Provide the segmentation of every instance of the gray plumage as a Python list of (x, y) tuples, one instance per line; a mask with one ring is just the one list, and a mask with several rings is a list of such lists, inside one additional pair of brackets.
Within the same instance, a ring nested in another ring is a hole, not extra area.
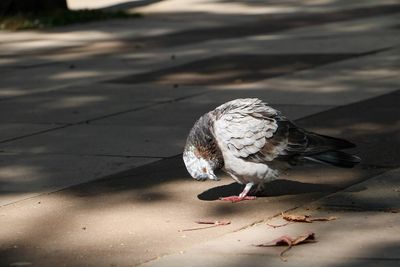
[[(221, 168), (240, 184), (249, 184), (248, 188), (255, 184), (260, 188), (264, 184), (277, 178), (279, 173), (278, 166), (280, 162), (285, 162), (293, 165), (306, 160), (326, 163), (341, 167), (351, 167), (360, 162), (359, 158), (339, 150), (354, 147), (352, 143), (345, 140), (309, 132), (297, 126), (279, 112), (260, 100), (255, 98), (246, 99), (238, 99), (228, 102), (205, 114), (196, 122), (188, 136), (183, 155), (184, 162), (191, 176), (198, 180), (212, 179), (218, 180), (214, 173), (215, 170)], [(249, 192), (243, 192), (244, 196)]]

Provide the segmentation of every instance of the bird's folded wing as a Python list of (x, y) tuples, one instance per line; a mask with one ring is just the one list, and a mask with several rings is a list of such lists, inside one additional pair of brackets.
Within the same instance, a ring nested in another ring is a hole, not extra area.
[(235, 156), (255, 162), (262, 162), (271, 161), (277, 157), (282, 158), (297, 156), (307, 156), (316, 154), (327, 151), (344, 149), (354, 147), (353, 143), (340, 139), (309, 132), (297, 126), (292, 122), (258, 99), (239, 99), (227, 103), (217, 108), (217, 115), (214, 124), (214, 134), (222, 150), (228, 151)]
[(277, 111), (267, 106), (259, 100), (255, 99), (244, 99), (241, 103), (229, 102), (221, 107), (220, 110), (221, 111), (214, 124), (214, 131), (220, 146), (223, 146), (223, 150), (227, 150), (237, 157), (246, 158), (261, 151), (266, 144), (266, 140), (272, 137), (278, 126), (276, 121), (273, 117), (277, 115)]

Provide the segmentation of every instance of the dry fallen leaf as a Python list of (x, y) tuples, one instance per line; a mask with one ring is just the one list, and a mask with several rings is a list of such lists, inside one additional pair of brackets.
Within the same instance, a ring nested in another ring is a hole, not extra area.
[(313, 218), (309, 215), (302, 215), (290, 214), (286, 214), (282, 213), (282, 218), (286, 220), (286, 221), (301, 222), (311, 223), (314, 221), (328, 221), (335, 220), (338, 218), (334, 216), (326, 217), (319, 217)]
[(286, 223), (278, 225), (274, 225), (267, 223), (266, 224), (271, 227), (276, 228), (282, 227), (287, 225), (293, 222), (300, 222), (311, 223), (315, 221), (328, 221), (335, 220), (338, 218), (334, 216), (326, 217), (318, 217), (314, 218), (309, 215), (302, 215), (290, 214), (286, 214), (282, 213), (282, 218), (287, 221)]
[(305, 234), (294, 238), (289, 237), (291, 236), (282, 236), (277, 239), (273, 240), (273, 241), (261, 244), (255, 245), (257, 247), (263, 247), (284, 246), (289, 246), (283, 250), (280, 254), (280, 257), (282, 261), (287, 261), (287, 259), (283, 257), (283, 254), (289, 250), (293, 246), (304, 243), (310, 243), (317, 242), (315, 239), (315, 235), (313, 232), (309, 232)]
[(303, 222), (311, 223), (310, 216), (308, 215), (304, 215), (286, 214), (282, 213), (282, 218), (286, 220), (286, 221)]
[(191, 231), (205, 229), (220, 226), (227, 225), (231, 224), (231, 221), (203, 221), (199, 220), (201, 221), (195, 221), (195, 223), (200, 224), (207, 224), (211, 226), (209, 226), (196, 228), (192, 228), (188, 229), (179, 230), (179, 232), (187, 231)]

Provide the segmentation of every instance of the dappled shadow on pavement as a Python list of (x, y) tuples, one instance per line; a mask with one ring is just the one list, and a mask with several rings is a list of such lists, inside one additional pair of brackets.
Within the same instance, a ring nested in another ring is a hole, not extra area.
[(149, 39), (137, 39), (131, 41), (136, 41), (145, 47), (154, 48), (177, 46), (181, 46), (220, 39), (241, 38), (252, 36), (269, 34), (281, 31), (316, 25), (320, 24), (344, 21), (358, 19), (367, 18), (371, 16), (395, 14), (400, 11), (400, 5), (377, 6), (358, 8), (347, 10), (333, 11), (317, 14), (308, 13), (297, 16), (287, 16), (287, 14), (279, 15), (275, 14), (272, 16), (264, 16), (253, 22), (243, 23), (240, 25), (234, 25), (200, 29), (188, 30), (159, 36)]
[(217, 56), (167, 69), (140, 74), (136, 74), (110, 81), (108, 81), (113, 83), (134, 84), (149, 82), (164, 84), (195, 85), (218, 85), (230, 83), (247, 83), (289, 74), (298, 71), (317, 67), (323, 65), (348, 59), (370, 55), (381, 51), (382, 50), (365, 53), (321, 54), (314, 53), (312, 57), (308, 54), (298, 54), (260, 55), (249, 54), (235, 55), (227, 55)]
[[(147, 35), (125, 36), (126, 32), (114, 32), (118, 21), (94, 29), (78, 30), (75, 35), (90, 34), (94, 39), (80, 42), (57, 34), (76, 31), (74, 27), (50, 30), (52, 49), (25, 49), (43, 42), (33, 35), (30, 44), (5, 44), (12, 52), (4, 57), (12, 63), (0, 66), (4, 87), (0, 92), (0, 123), (30, 123), (46, 127), (11, 138), (4, 138), (0, 147), (1, 176), (0, 187), (24, 187), (27, 193), (41, 192), (39, 187), (55, 178), (63, 182), (90, 171), (96, 177), (103, 176), (101, 170), (130, 169), (97, 180), (5, 206), (0, 209), (0, 266), (19, 261), (42, 266), (58, 266), (61, 261), (75, 266), (134, 265), (164, 254), (179, 251), (199, 242), (214, 238), (308, 202), (399, 165), (398, 113), (399, 91), (375, 99), (337, 108), (299, 120), (299, 125), (323, 133), (350, 139), (359, 146), (355, 151), (363, 158), (363, 164), (354, 169), (344, 170), (313, 165), (297, 168), (283, 175), (281, 180), (269, 184), (256, 201), (233, 204), (214, 201), (219, 197), (240, 192), (241, 187), (226, 176), (218, 185), (210, 182), (199, 183), (192, 180), (186, 171), (180, 155), (169, 157), (180, 153), (189, 125), (209, 108), (229, 98), (248, 96), (257, 96), (278, 105), (289, 96), (318, 104), (343, 93), (379, 93), (388, 86), (385, 78), (394, 76), (394, 67), (386, 62), (397, 59), (393, 54), (387, 54), (385, 64), (359, 66), (352, 69), (332, 69), (329, 79), (311, 76), (306, 79), (295, 77), (295, 72), (348, 59), (363, 58), (375, 50), (367, 48), (357, 52), (317, 53), (318, 44), (310, 48), (315, 39), (303, 43), (289, 32), (279, 35), (278, 31), (394, 13), (399, 11), (398, 5), (317, 14), (288, 17), (286, 13), (268, 17), (255, 16), (258, 20), (212, 28), (204, 21), (192, 21), (200, 27), (175, 31), (163, 25), (147, 31)], [(178, 230), (193, 227), (193, 221), (203, 218), (232, 220), (232, 224), (222, 228), (184, 234)], [(360, 88), (360, 79), (372, 76), (382, 88)], [(130, 162), (137, 158), (161, 160), (134, 169)], [(266, 78), (284, 75), (286, 79), (265, 86)], [(49, 167), (49, 161), (39, 161), (39, 156), (57, 160), (56, 168)], [(229, 47), (224, 43), (206, 47), (208, 41), (224, 41), (232, 39)], [(134, 119), (128, 117), (118, 122), (104, 120), (138, 113)], [(115, 76), (135, 78), (121, 83), (110, 82)], [(181, 16), (204, 16), (200, 13), (172, 14), (178, 22)], [(332, 26), (326, 36), (343, 31), (342, 27)], [(205, 96), (180, 105), (186, 99), (200, 94)], [(211, 14), (221, 22), (230, 15)], [(18, 170), (19, 181), (11, 175), (10, 168)], [(64, 156), (77, 157), (79, 162), (66, 160)], [(361, 31), (364, 35), (372, 25), (364, 26)], [(286, 39), (286, 53), (279, 50)], [(96, 164), (81, 164), (89, 159)], [(162, 120), (176, 116), (172, 122)], [(302, 46), (303, 52), (292, 51)], [(151, 110), (151, 117), (142, 110)], [(82, 133), (79, 127), (91, 130)], [(84, 82), (90, 86), (73, 84)], [(253, 37), (244, 42), (241, 38)], [(21, 83), (22, 78), (30, 79)]]

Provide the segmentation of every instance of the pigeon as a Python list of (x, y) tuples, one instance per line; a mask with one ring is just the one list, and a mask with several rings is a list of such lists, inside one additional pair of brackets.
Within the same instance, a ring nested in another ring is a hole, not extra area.
[(345, 140), (308, 131), (298, 126), (281, 114), (281, 112), (271, 107), (258, 98), (245, 98), (230, 101), (203, 115), (196, 121), (187, 138), (183, 154), (183, 160), (187, 170), (194, 179), (201, 181), (209, 179), (218, 181), (215, 171), (220, 169), (227, 173), (239, 184), (245, 185), (244, 189), (239, 195), (220, 198), (220, 200), (235, 202), (256, 199), (255, 195), (250, 197), (249, 192), (255, 189), (255, 193), (261, 191), (265, 184), (278, 178), (283, 166), (293, 166), (305, 162), (310, 161), (348, 168), (353, 167), (361, 161), (359, 157), (340, 150), (356, 147), (353, 143)]

